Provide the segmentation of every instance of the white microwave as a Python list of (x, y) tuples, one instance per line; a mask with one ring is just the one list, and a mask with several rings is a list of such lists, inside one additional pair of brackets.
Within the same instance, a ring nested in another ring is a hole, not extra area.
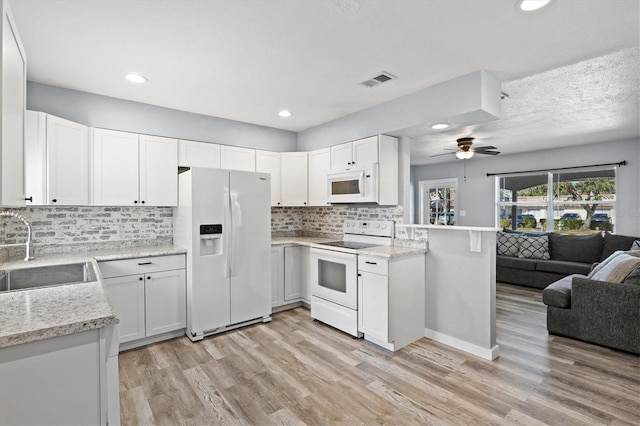
[(328, 199), (330, 203), (377, 203), (378, 199), (377, 195), (378, 181), (378, 163), (374, 163), (363, 169), (347, 169), (338, 171), (334, 170), (328, 173), (327, 177), (328, 183)]

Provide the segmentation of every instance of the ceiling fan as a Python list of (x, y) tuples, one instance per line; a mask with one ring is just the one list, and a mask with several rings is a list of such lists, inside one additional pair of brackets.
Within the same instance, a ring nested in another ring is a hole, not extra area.
[(458, 159), (468, 159), (472, 158), (475, 153), (479, 154), (490, 155), (497, 155), (501, 153), (494, 150), (498, 149), (494, 146), (484, 146), (472, 147), (474, 138), (470, 137), (465, 137), (457, 139), (458, 149), (444, 149), (448, 151), (454, 151), (446, 153), (434, 155), (430, 157), (435, 157), (443, 155), (455, 154)]

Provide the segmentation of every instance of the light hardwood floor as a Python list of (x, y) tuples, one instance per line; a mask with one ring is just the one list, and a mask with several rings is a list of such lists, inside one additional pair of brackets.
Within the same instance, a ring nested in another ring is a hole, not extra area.
[(252, 326), (192, 343), (184, 337), (120, 353), (120, 392), (122, 424), (249, 424), (256, 425), (279, 424), (515, 424), (538, 425), (640, 424), (640, 357), (565, 338), (547, 335), (545, 312), (540, 291), (502, 284), (497, 285), (497, 340), (501, 348), (499, 359), (489, 362), (424, 338), (393, 354), (362, 340), (358, 340), (311, 319), (308, 311), (302, 308), (275, 314), (271, 323)]

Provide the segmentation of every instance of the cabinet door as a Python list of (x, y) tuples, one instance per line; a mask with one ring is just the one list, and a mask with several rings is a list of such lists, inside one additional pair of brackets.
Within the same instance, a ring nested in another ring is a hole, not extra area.
[(140, 181), (139, 194), (140, 204), (147, 206), (177, 206), (178, 164), (178, 153), (177, 140), (173, 139), (143, 135), (139, 135), (139, 177)]
[(331, 146), (331, 169), (342, 169), (346, 168), (350, 166), (352, 162), (352, 143), (348, 142), (340, 145)]
[(34, 205), (47, 205), (46, 192), (47, 179), (46, 174), (47, 170), (46, 165), (46, 114), (34, 111), (26, 111), (25, 120), (25, 177), (26, 197), (31, 199), (26, 201), (27, 206)]
[(220, 168), (220, 145), (211, 143), (180, 140), (179, 143), (179, 158), (178, 165), (186, 167), (197, 167)]
[(310, 206), (326, 206), (329, 204), (328, 199), (328, 192), (327, 175), (331, 168), (331, 151), (329, 147), (321, 150), (313, 151), (308, 153), (308, 202)]
[(300, 246), (284, 247), (284, 301), (292, 301), (301, 298), (302, 294), (302, 287), (303, 275), (301, 262), (302, 260), (302, 247)]
[(281, 246), (271, 246), (271, 277), (272, 299), (272, 308), (283, 304), (284, 300), (284, 248)]
[(2, 11), (2, 49), (0, 61), (0, 92), (2, 103), (0, 110), (0, 206), (11, 207), (20, 207), (25, 206), (24, 163), (24, 133), (26, 102), (26, 55), (10, 10), (8, 1), (3, 1), (0, 7)]
[(389, 329), (388, 314), (389, 299), (388, 294), (388, 277), (386, 276), (361, 271), (358, 284), (358, 314), (359, 330), (366, 336), (382, 342), (388, 342), (388, 333)]
[(104, 279), (106, 289), (111, 306), (113, 307), (119, 320), (118, 328), (120, 337), (120, 344), (145, 337), (145, 287), (143, 275), (133, 275), (131, 276), (108, 278)]
[(256, 171), (259, 172), (270, 173), (271, 177), (271, 206), (277, 206), (281, 205), (281, 154), (278, 152), (264, 151), (256, 150)]
[(93, 189), (94, 205), (103, 206), (129, 206), (138, 205), (139, 196), (138, 191), (138, 134), (99, 129), (94, 129), (93, 134)]
[(303, 206), (307, 205), (307, 152), (285, 152), (281, 154), (281, 204), (284, 206)]
[(159, 272), (145, 274), (145, 302), (146, 336), (151, 336), (187, 327), (186, 326), (186, 286), (185, 269)]
[(255, 163), (255, 150), (246, 148), (222, 145), (220, 149), (221, 151), (221, 169), (234, 170), (255, 171), (256, 164)]
[(47, 114), (46, 119), (47, 172), (48, 186), (47, 204), (56, 205), (90, 205), (90, 179), (89, 168), (90, 158), (89, 127)]
[(378, 149), (378, 136), (367, 137), (353, 142), (353, 152), (352, 165), (365, 166), (370, 164), (379, 162)]

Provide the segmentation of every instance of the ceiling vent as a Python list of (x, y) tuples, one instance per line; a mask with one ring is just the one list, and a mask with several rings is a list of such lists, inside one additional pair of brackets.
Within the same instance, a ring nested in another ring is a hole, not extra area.
[(372, 88), (387, 82), (398, 78), (389, 73), (384, 71), (368, 80), (361, 82), (362, 85), (369, 88)]

